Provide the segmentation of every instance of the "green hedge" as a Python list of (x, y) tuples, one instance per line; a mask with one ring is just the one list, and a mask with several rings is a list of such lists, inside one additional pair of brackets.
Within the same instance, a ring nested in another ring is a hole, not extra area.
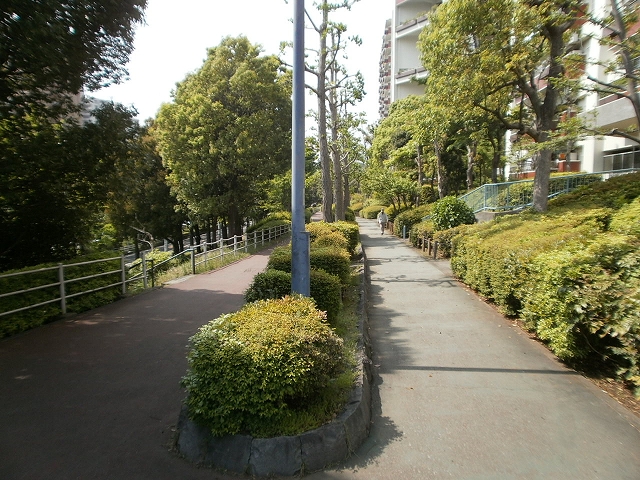
[(504, 313), (521, 317), (527, 327), (534, 331), (558, 357), (579, 368), (589, 365), (605, 365), (605, 373), (619, 376), (640, 391), (640, 242), (638, 225), (640, 212), (640, 175), (626, 175), (601, 183), (596, 183), (553, 201), (547, 214), (526, 213), (498, 218), (492, 222), (465, 227), (462, 234), (453, 236), (452, 270), (461, 280), (484, 296), (494, 301)]
[[(328, 322), (333, 325), (342, 306), (341, 289), (340, 280), (335, 276), (320, 270), (310, 270), (310, 295), (314, 300), (319, 310), (326, 312)], [(277, 299), (291, 294), (291, 273), (273, 269), (269, 269), (256, 275), (252, 283), (244, 295), (247, 302), (270, 299)]]
[[(348, 252), (340, 249), (326, 248), (320, 248), (310, 250), (310, 268), (316, 270), (322, 270), (338, 277), (343, 285), (349, 284), (351, 278), (350, 257)], [(268, 261), (267, 268), (291, 272), (291, 246), (275, 248)]]
[[(283, 225), (291, 225), (291, 212), (276, 212), (270, 214), (265, 218), (252, 225), (246, 229), (246, 233), (252, 233), (255, 231), (264, 230)], [(305, 211), (305, 217), (307, 214), (306, 209)]]
[(348, 241), (347, 249), (352, 255), (356, 252), (358, 244), (360, 243), (359, 228), (357, 224), (353, 222), (341, 221), (329, 223), (325, 222), (313, 222), (307, 225), (306, 226), (306, 230), (310, 233), (311, 243), (315, 242), (320, 236), (332, 233), (339, 233)]
[(447, 196), (434, 203), (431, 210), (431, 219), (437, 231), (446, 230), (464, 224), (473, 224), (476, 220), (473, 212), (469, 206), (463, 201), (453, 196)]
[(360, 216), (365, 219), (376, 219), (378, 214), (382, 209), (386, 209), (388, 207), (384, 205), (371, 205), (366, 207), (365, 207), (360, 210)]
[(290, 413), (302, 409), (331, 381), (346, 367), (342, 341), (324, 321), (324, 314), (316, 309), (312, 299), (297, 296), (274, 300), (266, 300), (248, 304), (238, 312), (224, 315), (204, 326), (191, 339), (188, 357), (189, 369), (182, 382), (188, 394), (186, 403), (190, 417), (196, 422), (208, 428), (215, 436), (243, 433), (259, 437), (267, 437), (279, 434)]
[(403, 231), (403, 227), (406, 227), (406, 231), (410, 234), (411, 228), (415, 225), (421, 222), (423, 218), (431, 213), (432, 205), (423, 205), (403, 212), (397, 215), (394, 222), (394, 234), (397, 236), (401, 236)]

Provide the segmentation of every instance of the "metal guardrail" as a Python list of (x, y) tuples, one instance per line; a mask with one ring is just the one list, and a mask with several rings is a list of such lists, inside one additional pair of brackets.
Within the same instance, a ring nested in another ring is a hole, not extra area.
[[(88, 294), (115, 287), (120, 287), (123, 295), (127, 293), (127, 286), (133, 282), (142, 281), (145, 289), (150, 279), (153, 287), (154, 272), (163, 265), (184, 255), (188, 255), (191, 261), (192, 272), (195, 274), (197, 266), (229, 254), (234, 254), (242, 250), (247, 252), (249, 248), (268, 243), (290, 232), (291, 225), (282, 225), (265, 230), (257, 231), (244, 236), (237, 236), (230, 239), (223, 239), (209, 244), (205, 243), (193, 247), (162, 262), (155, 264), (150, 260), (142, 262), (142, 273), (128, 277), (128, 268), (123, 256), (70, 264), (61, 264), (57, 266), (0, 275), (0, 279), (4, 279), (57, 271), (57, 281), (34, 286), (20, 290), (11, 291), (0, 294), (0, 300), (27, 293), (56, 288), (58, 293), (51, 298), (37, 303), (27, 305), (7, 311), (0, 312), (0, 318), (6, 316), (50, 304), (59, 303), (62, 314), (67, 314), (67, 300), (83, 295)], [(120, 268), (99, 273), (80, 277), (68, 278), (65, 272), (70, 268), (116, 261), (120, 261)], [(117, 275), (118, 281), (110, 281), (99, 287), (81, 291), (71, 294), (67, 293), (69, 285), (77, 282)]]
[[(533, 201), (533, 180), (522, 180), (520, 181), (486, 184), (460, 197), (475, 213), (483, 211), (491, 211), (495, 212), (521, 209), (531, 206)], [(570, 192), (581, 186), (596, 182), (603, 181), (614, 176), (640, 171), (637, 167), (629, 169), (571, 175), (563, 175), (550, 178), (549, 198), (553, 198), (561, 194)]]

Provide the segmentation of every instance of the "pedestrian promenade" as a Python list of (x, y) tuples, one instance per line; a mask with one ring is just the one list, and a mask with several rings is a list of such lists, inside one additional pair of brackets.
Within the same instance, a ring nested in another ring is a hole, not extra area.
[[(374, 220), (359, 220), (368, 266), (368, 311), (373, 351), (373, 419), (370, 437), (351, 459), (337, 468), (309, 475), (309, 479), (417, 480), (428, 479), (640, 479), (640, 420), (582, 377), (562, 366), (542, 347), (454, 280), (446, 261), (427, 260), (401, 240), (389, 235), (381, 236)], [(205, 469), (199, 469), (176, 456), (169, 447), (184, 394), (178, 383), (186, 370), (186, 343), (201, 325), (225, 312), (237, 310), (243, 303), (242, 293), (255, 275), (267, 265), (267, 251), (218, 271), (193, 277), (0, 342), (0, 479), (156, 479), (232, 479)]]
[(371, 435), (356, 455), (341, 468), (312, 475), (310, 479), (414, 480), (425, 479), (538, 479), (543, 480), (640, 479), (640, 420), (584, 378), (563, 366), (544, 348), (453, 279), (447, 261), (425, 260), (418, 251), (409, 247), (400, 239), (380, 233), (374, 221), (360, 220), (361, 236), (368, 260), (370, 281), (368, 308), (373, 351), (374, 381), (374, 411)]

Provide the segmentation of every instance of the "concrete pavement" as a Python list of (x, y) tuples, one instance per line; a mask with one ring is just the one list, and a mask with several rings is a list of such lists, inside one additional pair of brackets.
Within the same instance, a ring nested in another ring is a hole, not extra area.
[[(575, 372), (565, 369), (551, 354), (453, 279), (446, 261), (426, 260), (396, 237), (380, 234), (374, 221), (360, 220), (361, 233), (369, 264), (369, 312), (374, 364), (374, 409), (371, 436), (349, 461), (337, 468), (307, 476), (311, 479), (401, 480), (410, 479), (640, 479), (640, 420)], [(242, 292), (267, 262), (267, 251), (210, 274), (200, 275), (0, 342), (0, 479), (236, 479), (195, 467), (168, 450), (184, 393), (178, 383), (186, 368), (186, 340), (204, 323), (243, 304)]]
[(381, 236), (374, 221), (360, 220), (361, 235), (368, 261), (370, 278), (368, 307), (374, 366), (374, 414), (370, 437), (353, 458), (340, 468), (311, 475), (309, 479), (364, 479), (368, 480), (441, 479), (577, 479), (640, 479), (640, 419), (594, 386), (591, 382), (560, 364), (550, 353), (452, 278), (447, 261), (426, 260), (401, 240), (386, 234)]

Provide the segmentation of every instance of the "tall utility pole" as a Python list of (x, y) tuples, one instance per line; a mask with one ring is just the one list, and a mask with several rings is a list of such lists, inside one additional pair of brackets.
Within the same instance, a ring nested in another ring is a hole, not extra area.
[(294, 0), (293, 84), (292, 143), (292, 292), (310, 296), (310, 249), (309, 234), (305, 228), (305, 197), (304, 193), (305, 175), (305, 104), (304, 100), (305, 88), (304, 29), (304, 0)]

